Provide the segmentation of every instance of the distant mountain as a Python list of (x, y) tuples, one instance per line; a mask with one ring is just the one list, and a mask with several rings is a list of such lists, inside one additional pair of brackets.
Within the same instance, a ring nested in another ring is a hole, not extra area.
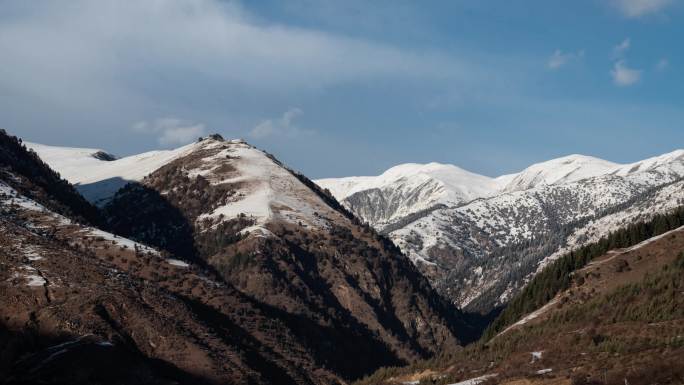
[[(421, 172), (392, 173), (391, 179), (384, 176), (317, 180), (321, 187), (329, 189), (348, 208), (395, 242), (431, 280), (434, 286), (461, 307), (486, 312), (504, 303), (523, 286), (536, 271), (559, 255), (608, 233), (627, 221), (646, 218), (677, 206), (684, 198), (681, 179), (684, 175), (684, 151), (678, 151), (631, 164), (622, 165), (587, 156), (573, 155), (533, 165), (519, 173), (495, 178), (479, 176), (460, 179), (466, 172), (454, 166), (442, 166), (453, 184), (423, 183), (428, 178)], [(393, 198), (393, 192), (409, 190), (413, 199)], [(410, 165), (406, 170), (421, 170), (421, 165)], [(461, 195), (462, 199), (442, 198)], [(404, 170), (403, 165), (390, 170)], [(466, 185), (458, 186), (460, 180)]]
[(116, 233), (173, 254), (180, 260), (213, 272), (228, 284), (274, 313), (315, 358), (320, 366), (345, 379), (354, 379), (383, 365), (397, 365), (459, 348), (460, 344), (476, 338), (476, 332), (464, 315), (438, 295), (414, 265), (386, 238), (358, 222), (354, 216), (307, 178), (285, 167), (272, 156), (240, 140), (225, 140), (215, 135), (176, 150), (154, 152), (113, 160), (94, 159), (89, 151), (32, 146), (39, 153), (46, 153), (46, 159), (92, 201), (100, 205), (108, 228)]
[(460, 205), (478, 198), (495, 195), (502, 186), (500, 181), (466, 171), (456, 166), (436, 163), (423, 164), (405, 164), (394, 167), (377, 177), (352, 177), (336, 179), (324, 179), (316, 181), (368, 222), (380, 229), (415, 213), (441, 205)]
[(571, 155), (532, 165), (521, 172), (514, 175), (501, 191), (508, 192), (524, 190), (546, 185), (563, 184), (603, 175), (609, 173), (618, 167), (618, 164), (610, 162), (597, 158), (580, 155)]

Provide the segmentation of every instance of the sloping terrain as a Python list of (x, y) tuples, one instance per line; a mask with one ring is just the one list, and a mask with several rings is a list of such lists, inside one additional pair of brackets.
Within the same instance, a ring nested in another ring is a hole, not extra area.
[(532, 384), (678, 384), (684, 382), (684, 228), (680, 227), (630, 247), (612, 250), (591, 260), (584, 266), (572, 271), (567, 286), (543, 306), (523, 316), (514, 324), (488, 341), (484, 340), (453, 356), (427, 362), (405, 369), (383, 370), (361, 383), (373, 384), (424, 383), (450, 384), (470, 380), (463, 383)]
[[(356, 378), (383, 365), (399, 365), (432, 355), (439, 351), (458, 350), (461, 343), (475, 338), (475, 331), (455, 308), (439, 296), (411, 262), (390, 241), (356, 222), (354, 217), (308, 179), (286, 168), (271, 156), (241, 141), (227, 141), (215, 135), (177, 150), (109, 161), (97, 160), (103, 171), (93, 170), (91, 175), (132, 181), (112, 196), (99, 195), (90, 199), (102, 205), (108, 228), (116, 233), (159, 248), (215, 274), (244, 294), (279, 312), (278, 316), (329, 370), (346, 378)], [(53, 160), (56, 167), (67, 163)], [(98, 185), (98, 180), (91, 179), (89, 185)], [(135, 174), (127, 168), (135, 163)]]
[[(449, 193), (429, 194), (436, 189), (426, 189), (415, 183), (425, 177), (425, 173), (396, 176), (390, 181), (381, 176), (317, 181), (340, 199), (345, 206), (391, 238), (425, 273), (440, 292), (463, 308), (485, 312), (506, 303), (531, 277), (550, 261), (568, 251), (590, 242), (632, 220), (644, 220), (657, 213), (665, 212), (684, 202), (684, 191), (681, 180), (684, 175), (684, 150), (627, 165), (620, 165), (590, 157), (574, 155), (531, 166), (520, 173), (492, 179), (479, 178), (480, 182), (494, 187), (469, 201), (441, 199)], [(388, 197), (389, 191), (399, 191), (409, 188), (416, 201), (404, 200), (409, 206), (395, 213)], [(383, 188), (366, 188), (382, 182)], [(441, 188), (448, 191), (448, 186), (442, 183)]]
[[(338, 375), (325, 368), (326, 361), (312, 354), (311, 341), (305, 340), (289, 320), (284, 320), (281, 311), (241, 293), (212, 272), (146, 246), (75, 221), (47, 207), (70, 207), (59, 199), (64, 196), (73, 197), (73, 188), (66, 182), (56, 184), (65, 190), (52, 193), (7, 165), (0, 176), (0, 340), (0, 383), (17, 384), (43, 383), (48, 384), (159, 384), (248, 383), (333, 384), (342, 382)], [(52, 175), (47, 167), (22, 148), (18, 140), (3, 134), (3, 141), (30, 171), (26, 175)], [(306, 322), (294, 326), (305, 328)]]
[[(68, 182), (64, 180), (47, 165), (41, 159), (35, 152), (27, 151), (21, 140), (7, 134), (4, 130), (0, 130), (0, 172), (4, 181), (24, 195), (43, 204), (55, 212), (66, 215), (83, 222), (93, 224), (99, 223), (101, 219), (98, 211), (87, 202)], [(30, 180), (32, 188), (27, 188), (27, 184), (20, 177)]]
[[(302, 337), (315, 343), (316, 356), (329, 359), (328, 367), (351, 377), (366, 373), (384, 363), (409, 362), (444, 349), (453, 351), (462, 341), (474, 338), (471, 330), (457, 311), (438, 296), (413, 265), (389, 242), (366, 227), (359, 226), (348, 213), (334, 207), (335, 201), (318, 191), (313, 183), (287, 169), (269, 155), (243, 142), (208, 138), (196, 144), (192, 151), (153, 172), (136, 185), (131, 185), (117, 193), (104, 210), (113, 229), (127, 236), (179, 253), (216, 271), (224, 279), (246, 294), (283, 311), (283, 317), (297, 323), (303, 320), (309, 324), (301, 330)], [(181, 215), (170, 221), (168, 215), (174, 211)], [(144, 226), (135, 226), (150, 221)]]

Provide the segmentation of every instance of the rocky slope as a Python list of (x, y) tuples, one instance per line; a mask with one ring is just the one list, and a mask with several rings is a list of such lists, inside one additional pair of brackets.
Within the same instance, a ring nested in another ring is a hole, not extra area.
[[(86, 192), (95, 186), (99, 194), (88, 197), (101, 205), (109, 228), (120, 234), (175, 254), (185, 261), (202, 267), (278, 314), (278, 318), (303, 342), (324, 368), (345, 378), (356, 378), (382, 365), (406, 363), (438, 352), (458, 349), (459, 344), (474, 337), (473, 330), (459, 312), (440, 297), (410, 261), (390, 241), (358, 223), (354, 217), (308, 179), (286, 168), (271, 156), (241, 141), (226, 141), (215, 135), (180, 149), (114, 160), (87, 160), (91, 163), (87, 185), (82, 176), (71, 174), (59, 157), (47, 161), (73, 182), (81, 182), (76, 188)], [(113, 195), (100, 188), (112, 179), (131, 182)]]
[[(337, 196), (345, 206), (391, 238), (430, 278), (434, 286), (461, 307), (486, 312), (504, 303), (523, 286), (529, 277), (557, 255), (604, 235), (632, 218), (645, 218), (672, 208), (684, 199), (681, 179), (684, 175), (684, 150), (628, 165), (620, 165), (590, 157), (574, 155), (534, 165), (519, 173), (492, 179), (481, 177), (461, 178), (461, 173), (452, 173), (450, 185), (488, 186), (462, 199), (451, 199), (453, 188), (434, 177), (428, 172), (408, 173), (388, 179), (384, 176), (319, 180), (319, 184)], [(394, 198), (392, 193), (409, 189), (413, 199)], [(405, 202), (399, 211), (392, 200)], [(430, 187), (422, 180), (428, 180), (439, 188)], [(412, 164), (411, 169), (422, 169)]]

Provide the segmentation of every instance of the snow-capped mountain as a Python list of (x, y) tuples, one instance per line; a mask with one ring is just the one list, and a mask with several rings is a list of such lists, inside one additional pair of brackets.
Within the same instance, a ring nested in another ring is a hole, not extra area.
[(179, 159), (185, 159), (184, 169), (190, 177), (200, 176), (214, 186), (232, 186), (230, 193), (219, 206), (202, 213), (198, 220), (231, 219), (243, 215), (252, 219), (259, 224), (278, 220), (290, 223), (303, 223), (321, 229), (326, 227), (326, 217), (336, 221), (341, 217), (340, 213), (331, 208), (314, 192), (306, 186), (289, 170), (276, 161), (268, 154), (240, 140), (222, 141), (211, 137), (173, 150), (153, 151), (117, 159), (111, 156), (106, 159), (98, 155), (107, 153), (99, 149), (69, 148), (50, 146), (26, 142), (26, 146), (34, 151), (63, 177), (73, 183), (78, 191), (92, 203), (106, 205), (119, 190), (129, 182), (140, 182), (147, 176)]
[(418, 270), (390, 241), (366, 226), (306, 177), (286, 167), (271, 155), (240, 140), (225, 140), (216, 134), (175, 150), (153, 152), (112, 160), (92, 158), (99, 150), (65, 149), (29, 144), (44, 160), (77, 186), (91, 202), (98, 203), (108, 229), (117, 234), (171, 253), (187, 263), (206, 267), (245, 295), (282, 314), (281, 318), (300, 326), (301, 337), (311, 342), (308, 347), (333, 372), (345, 378), (356, 378), (380, 366), (394, 365), (430, 355), (440, 349), (454, 349), (459, 343), (472, 338), (474, 329), (454, 306), (440, 297)]
[[(391, 182), (383, 184), (383, 194), (368, 186), (375, 186), (376, 180), (387, 181), (383, 176), (358, 178), (363, 183), (354, 183), (354, 178), (317, 180), (322, 187), (327, 188), (351, 210), (388, 236), (431, 278), (433, 285), (461, 306), (484, 311), (503, 303), (542, 265), (561, 254), (616, 229), (626, 220), (639, 220), (670, 209), (684, 202), (684, 191), (681, 180), (684, 175), (684, 151), (680, 150), (635, 163), (622, 165), (587, 156), (573, 155), (533, 165), (519, 173), (495, 178), (478, 177), (478, 186), (487, 185), (489, 189), (473, 189), (474, 193), (462, 201), (439, 200), (420, 189), (421, 184), (413, 181), (414, 174), (396, 175)], [(417, 186), (412, 191), (414, 197), (429, 196), (426, 200), (407, 201), (400, 214), (382, 216), (375, 213), (395, 212), (383, 197), (394, 191), (403, 191), (406, 186)], [(340, 193), (340, 184), (348, 194)], [(450, 192), (441, 192), (442, 196), (448, 196)]]
[(207, 269), (173, 258), (169, 254), (95, 227), (102, 220), (97, 210), (36, 156), (26, 150), (20, 141), (0, 130), (0, 261), (0, 314), (2, 325), (0, 378), (15, 383), (84, 383), (117, 384), (128, 383), (173, 384), (242, 383), (269, 384), (276, 382), (292, 383), (337, 384), (341, 382), (337, 375), (321, 367), (306, 339), (276, 311), (245, 295)]
[(352, 177), (336, 179), (322, 179), (315, 182), (327, 189), (339, 200), (344, 201), (360, 216), (380, 229), (412, 214), (441, 205), (453, 206), (463, 204), (478, 198), (495, 195), (502, 186), (502, 180), (498, 180), (466, 171), (456, 166), (438, 163), (420, 164), (411, 163), (393, 167), (377, 177)]
[(616, 168), (618, 164), (592, 157), (580, 155), (571, 155), (532, 165), (514, 176), (506, 185), (503, 189), (505, 192), (525, 190), (539, 186), (567, 183), (602, 175), (608, 173)]

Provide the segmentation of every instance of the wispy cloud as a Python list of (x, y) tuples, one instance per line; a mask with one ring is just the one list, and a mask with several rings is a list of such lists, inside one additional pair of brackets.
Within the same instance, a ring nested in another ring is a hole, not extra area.
[(311, 130), (306, 130), (299, 127), (295, 124), (294, 120), (303, 114), (302, 110), (298, 108), (293, 108), (286, 111), (279, 119), (268, 119), (261, 122), (250, 131), (250, 136), (257, 139), (280, 135), (285, 136), (296, 136), (302, 134), (309, 134), (314, 132)]
[(637, 83), (641, 80), (642, 71), (637, 69), (630, 68), (625, 64), (624, 60), (620, 60), (615, 63), (613, 68), (610, 73), (613, 79), (614, 84), (621, 86), (629, 86)]
[(190, 142), (205, 134), (205, 125), (201, 124), (193, 123), (174, 118), (159, 118), (152, 121), (141, 121), (136, 123), (132, 126), (132, 130), (137, 133), (156, 135), (158, 143), (163, 146), (185, 144)]
[(577, 52), (564, 52), (557, 48), (548, 60), (547, 65), (548, 68), (554, 70), (558, 69), (573, 61), (581, 59), (584, 55), (584, 49)]
[(661, 13), (663, 11), (669, 6), (673, 4), (673, 0), (611, 0), (612, 5), (624, 16), (628, 18), (637, 18), (649, 15)]
[(626, 52), (630, 49), (631, 45), (631, 39), (629, 38), (625, 38), (622, 42), (617, 45), (613, 47), (613, 56), (616, 58), (620, 58), (624, 56)]

